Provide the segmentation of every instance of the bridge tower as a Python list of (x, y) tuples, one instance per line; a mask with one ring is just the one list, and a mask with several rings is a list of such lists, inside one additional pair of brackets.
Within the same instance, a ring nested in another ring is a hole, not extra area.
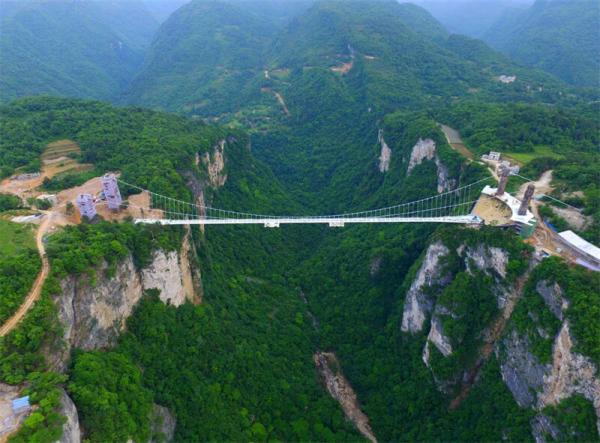
[(518, 210), (518, 215), (522, 215), (520, 216), (526, 215), (530, 201), (535, 191), (535, 187), (534, 184), (529, 184), (526, 189), (523, 199), (520, 206)]
[(95, 206), (94, 197), (90, 194), (80, 194), (77, 196), (76, 203), (79, 211), (82, 217), (88, 218), (88, 220), (92, 220), (97, 214)]
[(508, 182), (508, 179), (510, 171), (509, 168), (504, 165), (501, 165), (499, 169), (499, 182), (497, 190), (495, 195), (498, 196), (502, 196), (505, 192), (506, 187)]
[(102, 184), (103, 190), (108, 206), (112, 210), (119, 210), (122, 200), (120, 192), (115, 175), (111, 173), (106, 173), (102, 178)]

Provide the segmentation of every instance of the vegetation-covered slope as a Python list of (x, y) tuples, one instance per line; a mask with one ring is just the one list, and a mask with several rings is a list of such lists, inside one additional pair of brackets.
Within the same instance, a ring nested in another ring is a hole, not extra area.
[(129, 82), (143, 61), (144, 53), (158, 24), (145, 8), (141, 2), (91, 2), (32, 2), (16, 8), (14, 12), (1, 18), (0, 45), (0, 100), (4, 101), (30, 95), (46, 94), (79, 97), (114, 99)]
[(134, 82), (126, 97), (128, 101), (152, 107), (160, 107), (172, 110), (185, 110), (214, 115), (229, 111), (244, 100), (244, 86), (258, 71), (263, 64), (263, 55), (265, 48), (276, 29), (271, 21), (234, 3), (194, 1), (177, 10), (161, 27), (152, 45), (143, 70)]
[(508, 14), (497, 22), (483, 37), (489, 44), (510, 56), (514, 60), (524, 65), (540, 68), (572, 84), (597, 88), (600, 84), (598, 73), (600, 69), (600, 40), (598, 36), (598, 23), (600, 19), (600, 3), (595, 0), (566, 1), (562, 0), (538, 0), (528, 9), (518, 14)]

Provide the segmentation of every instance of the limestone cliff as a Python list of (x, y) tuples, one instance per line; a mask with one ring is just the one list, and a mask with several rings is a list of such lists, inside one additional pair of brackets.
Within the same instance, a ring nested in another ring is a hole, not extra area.
[(201, 156), (202, 163), (205, 165), (208, 173), (210, 183), (214, 188), (222, 187), (225, 183), (227, 179), (227, 175), (224, 171), (225, 167), (225, 158), (224, 153), (226, 144), (226, 140), (222, 139), (213, 147), (212, 154), (207, 152)]
[(384, 138), (381, 130), (380, 130), (378, 138), (379, 143), (381, 148), (379, 160), (379, 171), (383, 173), (388, 171), (389, 169), (391, 159), (392, 151), (389, 147)]
[(378, 442), (370, 426), (368, 417), (362, 412), (355, 393), (350, 384), (341, 371), (335, 354), (326, 352), (316, 352), (313, 357), (316, 367), (328, 392), (341, 406), (348, 420), (350, 420), (364, 437), (374, 443)]
[(429, 289), (437, 285), (446, 285), (450, 280), (450, 275), (444, 275), (441, 261), (449, 252), (448, 248), (441, 242), (437, 242), (430, 245), (426, 252), (421, 265), (406, 295), (404, 306), (401, 329), (404, 332), (409, 332), (414, 333), (422, 330), (427, 315), (431, 313), (434, 306), (434, 299)]
[(150, 443), (157, 442), (169, 442), (173, 441), (176, 424), (176, 420), (172, 413), (165, 407), (154, 403), (152, 410), (152, 432), (153, 436)]
[(450, 178), (448, 169), (441, 161), (437, 154), (435, 141), (431, 139), (424, 139), (419, 138), (417, 142), (412, 148), (407, 171), (407, 175), (410, 175), (413, 169), (425, 160), (434, 161), (437, 169), (437, 191), (440, 193), (450, 190), (456, 187), (456, 180)]
[(155, 288), (160, 290), (160, 300), (178, 306), (186, 301), (199, 302), (199, 291), (195, 289), (193, 274), (188, 258), (189, 250), (189, 238), (185, 236), (181, 250), (167, 252), (160, 250), (155, 251), (152, 262), (145, 268), (140, 270), (136, 269), (132, 257), (128, 256), (116, 266), (115, 272), (109, 277), (106, 264), (101, 265), (96, 271), (96, 279), (93, 283), (87, 275), (69, 276), (61, 281), (62, 292), (55, 300), (59, 313), (59, 318), (63, 327), (65, 347), (62, 355), (53, 362), (56, 369), (63, 370), (72, 346), (87, 349), (94, 349), (112, 346), (125, 326), (125, 322), (146, 290)]
[(79, 443), (81, 440), (81, 432), (79, 424), (78, 413), (74, 403), (64, 390), (61, 394), (60, 412), (66, 419), (62, 429), (63, 433), (59, 443)]
[[(507, 251), (498, 247), (491, 247), (482, 243), (468, 244), (463, 243), (451, 249), (441, 241), (437, 241), (428, 247), (406, 294), (403, 310), (401, 330), (413, 334), (424, 330), (428, 331), (422, 354), (423, 363), (431, 369), (438, 388), (444, 392), (451, 392), (454, 386), (465, 374), (457, 373), (450, 379), (443, 379), (437, 376), (435, 369), (430, 362), (432, 350), (435, 348), (445, 358), (451, 357), (454, 351), (461, 346), (460, 341), (455, 343), (446, 335), (443, 324), (449, 319), (453, 321), (469, 321), (455, 313), (461, 311), (460, 307), (446, 300), (444, 296), (446, 288), (460, 272), (473, 274), (476, 270), (490, 277), (491, 293), (495, 298), (499, 309), (504, 306), (510, 289), (505, 281), (508, 265), (509, 255)], [(479, 338), (488, 336), (491, 325), (486, 329), (477, 332)]]
[[(532, 422), (532, 434), (538, 442), (545, 441), (544, 434), (554, 436), (558, 435), (558, 430), (541, 412), (544, 407), (556, 405), (575, 394), (580, 394), (594, 405), (598, 422), (598, 428), (600, 434), (600, 379), (597, 368), (589, 358), (574, 351), (574, 339), (570, 331), (569, 321), (564, 314), (569, 302), (563, 296), (563, 289), (557, 284), (542, 280), (536, 283), (536, 291), (550, 311), (561, 323), (558, 331), (547, 331), (537, 327), (536, 333), (545, 339), (548, 334), (553, 334), (552, 354), (550, 362), (542, 364), (537, 356), (533, 354), (529, 337), (521, 333), (514, 326), (503, 340), (497, 352), (501, 362), (501, 376), (518, 404), (523, 407), (529, 407), (540, 412)], [(529, 313), (530, 317), (535, 318), (534, 313)]]

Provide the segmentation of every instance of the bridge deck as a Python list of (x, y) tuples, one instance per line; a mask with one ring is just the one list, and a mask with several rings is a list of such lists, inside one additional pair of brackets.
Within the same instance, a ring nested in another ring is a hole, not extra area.
[(300, 217), (266, 218), (255, 218), (203, 219), (135, 219), (135, 223), (170, 225), (262, 225), (266, 227), (278, 227), (282, 224), (326, 224), (332, 227), (341, 227), (346, 224), (373, 223), (445, 223), (468, 224), (480, 224), (482, 220), (478, 217), (473, 215), (466, 215), (464, 216), (424, 217), (326, 217)]

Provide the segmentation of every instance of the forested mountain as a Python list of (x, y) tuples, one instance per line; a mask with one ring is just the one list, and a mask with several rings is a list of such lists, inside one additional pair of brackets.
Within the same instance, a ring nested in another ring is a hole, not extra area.
[(600, 83), (600, 41), (598, 33), (598, 24), (600, 20), (600, 3), (596, 0), (579, 0), (575, 1), (557, 0), (537, 0), (531, 7), (517, 14), (508, 13), (497, 21), (482, 37), (488, 43), (523, 65), (540, 68), (555, 75), (569, 83), (580, 86), (597, 87)]
[[(12, 12), (2, 15), (0, 29), (0, 100), (4, 101), (21, 96), (44, 94), (109, 99), (115, 99), (122, 89), (126, 87), (143, 61), (145, 50), (159, 24), (140, 1), (108, 2), (99, 1), (61, 2), (29, 2), (16, 6), (8, 3), (6, 8)], [(4, 9), (4, 3), (0, 3), (0, 8)]]
[[(318, 2), (280, 27), (259, 11), (251, 14), (243, 4), (196, 1), (177, 11), (161, 28), (151, 49), (145, 66), (127, 100), (131, 102), (254, 128), (256, 153), (296, 192), (327, 192), (331, 183), (337, 183), (330, 191), (333, 196), (364, 172), (356, 166), (369, 161), (364, 142), (376, 138), (377, 122), (384, 114), (399, 109), (432, 109), (446, 106), (459, 97), (477, 99), (554, 101), (565, 88), (549, 76), (520, 68), (482, 44), (463, 37), (448, 37), (440, 24), (425, 11), (413, 5), (401, 5), (395, 2), (351, 2), (329, 1)], [(517, 75), (517, 81), (507, 85), (497, 79), (502, 75)], [(315, 201), (343, 204), (339, 198), (311, 199)], [(341, 148), (353, 155), (339, 156)]]
[[(577, 264), (574, 257), (549, 245), (552, 228), (571, 229), (597, 245), (600, 240), (598, 89), (579, 89), (539, 70), (519, 66), (478, 39), (449, 33), (426, 9), (393, 1), (192, 0), (172, 13), (159, 27), (130, 88), (124, 80), (109, 98), (119, 104), (59, 97), (26, 97), (0, 106), (0, 187), (0, 223), (0, 324), (26, 304), (38, 269), (48, 269), (39, 298), (16, 326), (0, 338), (0, 379), (8, 396), (28, 395), (35, 406), (11, 441), (50, 443), (58, 440), (99, 442), (156, 441), (598, 441), (598, 388), (600, 384), (600, 274)], [(430, 197), (455, 198), (457, 187), (474, 184), (465, 204), (469, 210), (485, 185), (496, 181), (479, 156), (494, 149), (522, 169), (508, 181), (511, 194), (529, 179), (541, 179), (535, 205), (540, 215), (532, 238), (495, 222), (473, 226), (430, 223), (358, 224), (332, 229), (324, 225), (240, 226), (135, 224), (131, 218), (162, 218), (165, 201), (203, 211), (232, 210), (255, 214), (292, 215), (331, 214), (385, 208)], [(98, 30), (86, 44), (120, 36), (141, 54), (148, 41), (143, 27), (125, 30), (121, 6), (105, 4), (106, 12), (80, 22)], [(85, 1), (52, 9), (47, 4), (15, 8), (7, 17), (71, 14), (93, 10)], [(100, 174), (116, 172), (124, 202), (116, 212), (103, 206)], [(82, 222), (72, 202), (80, 192), (94, 193), (99, 215)], [(67, 144), (75, 149), (48, 163), (48, 152)], [(34, 196), (57, 192), (58, 204), (43, 206)], [(11, 175), (40, 171), (47, 177), (19, 180)], [(39, 213), (32, 230), (15, 222)], [(91, 84), (71, 95), (85, 95), (104, 90)], [(46, 256), (34, 253), (36, 229)], [(65, 162), (74, 162), (80, 168), (61, 172)], [(455, 141), (450, 129), (460, 130), (461, 144)]]

